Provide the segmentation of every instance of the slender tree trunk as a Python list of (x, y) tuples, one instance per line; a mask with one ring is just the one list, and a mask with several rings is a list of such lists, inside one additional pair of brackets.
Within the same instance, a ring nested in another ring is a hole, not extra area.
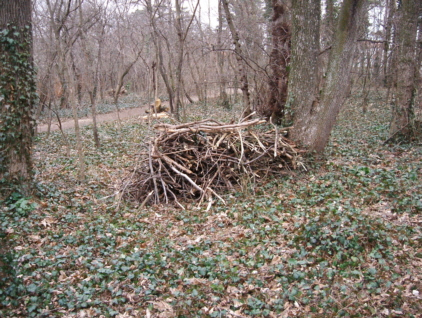
[[(417, 129), (422, 129), (422, 95), (421, 91), (422, 83), (422, 74), (421, 70), (422, 66), (422, 19), (418, 19), (418, 27), (417, 50), (417, 64), (416, 69), (418, 70), (417, 75), (417, 87), (419, 87), (416, 102), (417, 108), (416, 106), (415, 113), (415, 125)], [(420, 12), (421, 14), (422, 12), (422, 5), (421, 3)]]
[[(16, 183), (24, 195), (29, 195), (32, 183), (32, 140), (35, 124), (33, 117), (33, 112), (35, 105), (35, 72), (33, 68), (32, 49), (32, 31), (31, 10), (32, 6), (30, 0), (18, 0), (12, 1), (0, 0), (0, 133), (2, 137), (0, 143), (0, 180), (5, 178), (7, 188)], [(0, 194), (3, 190), (3, 184), (0, 184)]]
[[(71, 104), (74, 122), (78, 157), (78, 180), (82, 182), (85, 178), (85, 162), (81, 136), (79, 126), (78, 115), (77, 111), (78, 105), (78, 94), (79, 86), (78, 75), (76, 71), (74, 57), (72, 50), (72, 46), (74, 42), (69, 42), (69, 35), (64, 27), (67, 20), (68, 20), (73, 9), (78, 10), (78, 2), (75, 7), (72, 8), (72, 2), (71, 0), (55, 2), (54, 3), (49, 0), (46, 1), (49, 12), (50, 24), (54, 31), (55, 44), (55, 48), (58, 58), (57, 68), (64, 93), (62, 96), (61, 104), (66, 105)], [(71, 57), (69, 62), (67, 56)]]
[(162, 46), (161, 42), (159, 38), (160, 37), (158, 29), (156, 23), (156, 19), (154, 15), (153, 8), (150, 0), (145, 0), (146, 8), (150, 18), (150, 21), (153, 32), (152, 33), (152, 39), (155, 48), (157, 52), (158, 60), (158, 69), (166, 87), (167, 92), (169, 96), (170, 109), (173, 114), (175, 110), (175, 108), (173, 103), (174, 99), (174, 95), (172, 87), (168, 76), (164, 66), (164, 60)]
[(86, 165), (85, 164), (85, 157), (82, 144), (82, 139), (80, 131), (79, 120), (77, 111), (78, 107), (77, 96), (76, 92), (73, 92), (74, 88), (72, 87), (70, 91), (71, 100), (72, 108), (72, 112), (74, 121), (74, 125), (76, 138), (76, 144), (78, 159), (78, 168), (77, 179), (81, 182), (85, 180)]
[(176, 19), (175, 24), (177, 33), (178, 41), (177, 67), (176, 70), (176, 83), (175, 94), (176, 100), (175, 111), (176, 119), (180, 120), (179, 115), (180, 109), (184, 110), (183, 111), (183, 115), (185, 116), (185, 110), (183, 106), (182, 98), (183, 94), (183, 80), (182, 75), (183, 65), (184, 59), (185, 45), (186, 38), (197, 9), (199, 5), (199, 0), (198, 0), (191, 18), (185, 30), (183, 30), (182, 23), (181, 0), (175, 0), (176, 14)]
[(100, 148), (101, 145), (98, 132), (97, 117), (96, 119), (97, 113), (97, 87), (96, 87), (91, 91), (89, 91), (89, 95), (91, 104), (91, 111), (93, 122), (93, 135), (94, 141), (96, 148)]
[(156, 67), (157, 69), (157, 64), (154, 60), (152, 63), (152, 68), (151, 66), (152, 72), (152, 80), (154, 101), (157, 100), (158, 96), (158, 83)]
[(177, 62), (176, 75), (175, 104), (175, 110), (174, 108), (176, 119), (179, 120), (179, 111), (182, 106), (181, 93), (182, 95), (182, 70), (183, 66), (184, 44), (184, 37), (182, 27), (182, 22), (180, 0), (175, 0), (176, 14), (176, 18), (175, 22), (178, 40), (178, 52), (177, 57), (178, 55)]
[(90, 90), (91, 110), (93, 121), (93, 135), (95, 144), (98, 149), (101, 146), (99, 138), (97, 123), (97, 110), (98, 90), (100, 81), (99, 78), (100, 66), (100, 62), (102, 58), (103, 38), (104, 34), (104, 30), (103, 28), (103, 33), (98, 45), (99, 45), (98, 51), (97, 62), (96, 64), (94, 78), (93, 77), (94, 85), (94, 86), (91, 92)]
[(67, 77), (65, 69), (66, 59), (66, 54), (64, 45), (66, 44), (66, 40), (63, 34), (64, 29), (63, 27), (68, 19), (70, 15), (71, 11), (71, 4), (72, 0), (62, 0), (53, 2), (50, 0), (46, 0), (49, 15), (50, 27), (54, 36), (54, 50), (57, 55), (57, 61), (55, 64), (56, 70), (59, 78), (60, 86), (60, 108), (69, 108), (69, 97)]
[(186, 86), (183, 80), (182, 86), (183, 84), (183, 89), (185, 96), (188, 100), (191, 105), (192, 103), (193, 105), (194, 101), (189, 94), (186, 89)]
[(226, 90), (226, 81), (224, 69), (224, 54), (222, 42), (223, 18), (223, 12), (222, 3), (223, 2), (219, 1), (218, 8), (218, 19), (219, 25), (218, 23), (217, 38), (217, 47), (219, 51), (217, 53), (217, 58), (219, 78), (219, 101), (221, 105), (227, 109), (230, 109), (230, 104)]
[[(83, 182), (85, 179), (86, 172), (85, 157), (83, 148), (82, 143), (82, 138), (80, 130), (78, 114), (79, 103), (78, 94), (78, 77), (73, 67), (66, 66), (65, 71), (68, 76), (67, 81), (70, 85), (69, 93), (74, 123), (76, 142), (76, 147), (78, 158), (78, 170), (77, 177), (78, 181)], [(73, 54), (70, 54), (71, 58), (71, 65), (74, 65)]]
[[(198, 98), (199, 101), (203, 101), (204, 99), (203, 95), (203, 91), (201, 88), (199, 78), (199, 75), (198, 76), (198, 77), (196, 77), (194, 68), (191, 61), (192, 59), (191, 55), (188, 51), (187, 54), (187, 62), (190, 70), (191, 76), (195, 86), (196, 94)], [(199, 72), (196, 62), (194, 61), (195, 68), (198, 73), (199, 74)]]
[(83, 16), (82, 4), (82, 0), (79, 0), (79, 29), (81, 41), (82, 50), (84, 54), (85, 59), (86, 71), (85, 77), (89, 80), (87, 89), (91, 104), (91, 111), (93, 123), (93, 136), (96, 148), (100, 148), (100, 144), (98, 131), (97, 124), (97, 110), (96, 106), (97, 102), (97, 95), (99, 83), (99, 62), (102, 58), (102, 51), (104, 39), (105, 30), (105, 26), (103, 23), (98, 44), (98, 52), (96, 58), (93, 55), (87, 48), (87, 40), (83, 24), (85, 23)]
[(396, 0), (386, 0), (386, 4), (385, 23), (384, 21), (385, 27), (385, 35), (382, 61), (383, 69), (384, 84), (387, 88), (391, 89), (391, 72), (389, 68), (390, 65), (389, 60), (391, 50), (390, 45), (392, 38), (392, 32), (393, 18), (395, 13), (396, 5)]
[(119, 127), (120, 127), (122, 123), (121, 122), (119, 104), (119, 99), (122, 88), (124, 84), (124, 80), (127, 75), (132, 68), (141, 56), (141, 52), (140, 50), (134, 59), (134, 60), (129, 63), (124, 69), (122, 73), (120, 74), (116, 87), (114, 91), (113, 100), (116, 110), (118, 119)]
[(364, 54), (363, 52), (362, 54), (364, 58), (362, 62), (363, 68), (363, 75), (362, 94), (362, 113), (364, 114), (366, 113), (368, 109), (369, 97), (370, 86), (371, 80), (371, 53), (367, 48)]
[(242, 50), (238, 33), (234, 25), (231, 14), (229, 8), (229, 0), (221, 0), (224, 8), (226, 18), (232, 37), (233, 43), (235, 47), (235, 52), (241, 84), (242, 84), (241, 88), (243, 96), (243, 117), (249, 116), (252, 112), (250, 104), (250, 97), (248, 79), (245, 64), (242, 58)]

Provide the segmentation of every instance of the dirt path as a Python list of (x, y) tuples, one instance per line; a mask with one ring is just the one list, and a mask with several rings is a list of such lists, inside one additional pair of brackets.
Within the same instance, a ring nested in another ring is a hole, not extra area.
[[(144, 105), (139, 107), (134, 108), (126, 109), (119, 111), (120, 118), (122, 120), (139, 116), (145, 116), (145, 110), (149, 108), (149, 105)], [(97, 124), (105, 122), (109, 122), (118, 120), (117, 112), (112, 112), (108, 113), (102, 114), (97, 115)], [(74, 120), (71, 118), (64, 118), (61, 123), (62, 125), (62, 129), (65, 130), (74, 128)], [(92, 117), (79, 118), (79, 126), (81, 127), (89, 125), (93, 123)], [(37, 132), (39, 133), (48, 131), (48, 124), (41, 124), (37, 126)], [(50, 131), (55, 131), (59, 130), (59, 126), (57, 121), (52, 121)], [(213, 98), (218, 96), (217, 92), (208, 92), (208, 98)], [(198, 96), (190, 96), (194, 101), (198, 101)], [(169, 107), (169, 102), (162, 102), (162, 105)]]
[[(125, 109), (119, 111), (120, 119), (126, 119), (139, 116), (145, 116), (145, 110), (150, 106), (145, 105), (140, 107), (135, 108)], [(109, 122), (118, 120), (117, 112), (110, 112), (112, 113), (101, 114), (97, 115), (97, 123), (99, 124), (105, 122)], [(67, 118), (61, 122), (63, 130), (70, 129), (74, 128), (74, 120)], [(79, 125), (80, 127), (92, 124), (93, 122), (92, 117), (85, 117), (79, 119)], [(48, 124), (42, 124), (37, 126), (37, 130), (39, 133), (48, 131)], [(59, 130), (59, 126), (57, 121), (53, 121), (51, 125), (50, 131), (55, 131)]]

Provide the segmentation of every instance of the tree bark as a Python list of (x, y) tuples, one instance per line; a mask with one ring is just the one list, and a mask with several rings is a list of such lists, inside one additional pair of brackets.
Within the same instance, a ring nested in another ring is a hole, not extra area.
[(106, 27), (103, 19), (101, 19), (101, 27), (98, 39), (98, 49), (96, 57), (93, 52), (88, 49), (88, 40), (85, 28), (86, 20), (83, 13), (82, 6), (82, 0), (79, 0), (79, 28), (82, 51), (83, 51), (85, 59), (84, 77), (87, 78), (88, 84), (87, 82), (85, 88), (88, 92), (91, 104), (91, 111), (93, 123), (93, 135), (96, 148), (100, 148), (100, 143), (97, 124), (97, 96), (99, 85), (99, 74), (100, 62), (102, 58), (102, 51), (104, 42), (105, 28)]
[(288, 65), (290, 60), (291, 24), (289, 14), (289, 6), (288, 1), (272, 0), (273, 13), (272, 20), (272, 50), (270, 56), (270, 62), (271, 74), (269, 78), (269, 95), (266, 104), (266, 108), (263, 115), (267, 117), (271, 117), (272, 123), (279, 123), (282, 117), (287, 121), (291, 119), (285, 108), (287, 98), (288, 82)]
[(175, 102), (175, 115), (177, 120), (179, 120), (180, 116), (179, 112), (182, 107), (182, 102), (181, 98), (182, 88), (181, 86), (182, 82), (183, 54), (184, 56), (184, 38), (182, 28), (181, 6), (180, 0), (175, 0), (176, 14), (175, 24), (179, 43), (178, 47), (176, 75)]
[(176, 18), (175, 25), (177, 33), (178, 41), (178, 53), (176, 73), (176, 85), (175, 92), (176, 98), (175, 113), (176, 119), (180, 120), (180, 114), (179, 114), (181, 107), (184, 111), (182, 100), (183, 88), (183, 81), (182, 74), (184, 58), (185, 43), (188, 32), (194, 17), (197, 9), (199, 5), (199, 0), (198, 0), (193, 13), (192, 17), (185, 30), (183, 30), (182, 21), (181, 0), (175, 0), (176, 14)]
[(167, 92), (169, 96), (170, 109), (173, 114), (175, 112), (175, 108), (173, 104), (174, 98), (174, 92), (165, 68), (164, 63), (164, 59), (162, 45), (160, 39), (160, 34), (157, 25), (156, 19), (155, 17), (156, 11), (154, 11), (152, 5), (151, 0), (144, 0), (144, 3), (148, 12), (152, 29), (152, 35), (151, 33), (153, 43), (157, 53), (158, 59), (158, 69), (166, 87)]
[(228, 0), (221, 0), (224, 8), (226, 18), (232, 37), (233, 43), (235, 47), (234, 51), (235, 51), (236, 58), (238, 65), (238, 71), (240, 76), (240, 80), (242, 85), (241, 87), (243, 98), (243, 117), (246, 117), (252, 113), (250, 105), (250, 97), (248, 79), (246, 69), (242, 57), (242, 50), (240, 42), (239, 35), (234, 25), (231, 14), (229, 8), (229, 4)]
[(320, 1), (315, 1), (301, 0), (299, 1), (293, 1), (292, 12), (292, 39), (291, 58), (288, 93), (288, 107), (293, 111), (293, 120), (294, 128), (291, 132), (291, 137), (295, 140), (303, 144), (307, 144), (308, 130), (312, 122), (319, 100), (319, 68), (318, 57), (320, 50), (320, 11), (321, 5)]
[(219, 103), (227, 109), (230, 109), (230, 104), (227, 92), (226, 91), (226, 79), (224, 71), (224, 54), (222, 41), (223, 21), (223, 12), (222, 3), (223, 2), (219, 1), (218, 6), (218, 18), (217, 41), (217, 49), (219, 50), (217, 53), (217, 59), (219, 79)]
[(325, 27), (324, 42), (324, 46), (328, 46), (332, 44), (334, 32), (335, 32), (335, 12), (334, 6), (335, 8), (335, 0), (326, 0), (326, 14)]
[[(364, 11), (366, 0), (344, 0), (342, 6), (336, 31), (330, 55), (326, 78), (318, 100), (315, 92), (316, 86), (309, 90), (307, 74), (300, 63), (307, 63), (305, 58), (301, 58), (299, 50), (308, 50), (309, 43), (303, 41), (307, 39), (315, 46), (315, 34), (301, 34), (296, 29), (294, 33), (295, 51), (297, 60), (292, 65), (291, 71), (293, 74), (297, 72), (295, 80), (292, 84), (292, 92), (290, 96), (293, 101), (294, 121), (293, 138), (311, 151), (322, 153), (327, 144), (341, 107), (346, 99), (350, 89), (351, 77), (350, 73), (356, 48), (356, 42)], [(294, 28), (301, 27), (309, 13), (301, 12), (298, 6), (295, 11), (298, 15), (295, 23), (300, 24)], [(308, 11), (314, 1), (301, 0), (296, 2), (295, 6), (301, 3)], [(300, 92), (311, 92), (314, 98), (304, 99), (299, 96)], [(314, 46), (310, 54), (315, 62), (316, 51)], [(308, 25), (305, 29), (317, 27)], [(317, 63), (312, 63), (311, 67)]]
[(390, 139), (394, 137), (401, 137), (408, 140), (412, 137), (415, 132), (415, 102), (417, 99), (417, 93), (418, 89), (417, 85), (418, 73), (418, 58), (416, 49), (417, 43), (418, 16), (422, 1), (420, 0), (402, 0), (397, 9), (397, 17), (396, 34), (394, 40), (394, 47), (392, 67), (393, 68), (392, 81), (392, 94), (390, 103), (392, 107), (392, 118), (390, 126)]
[(31, 12), (32, 6), (30, 0), (18, 0), (12, 1), (0, 0), (0, 104), (0, 186), (3, 191), (3, 180), (8, 188), (15, 183), (24, 195), (29, 195), (32, 182), (32, 140), (35, 124), (33, 117), (36, 96), (35, 91), (35, 74), (32, 57), (32, 29)]
[(383, 53), (383, 57), (382, 61), (383, 69), (384, 84), (387, 88), (391, 89), (391, 76), (389, 66), (389, 58), (391, 50), (390, 46), (391, 40), (393, 19), (395, 12), (396, 6), (396, 0), (386, 0), (385, 17), (385, 35)]

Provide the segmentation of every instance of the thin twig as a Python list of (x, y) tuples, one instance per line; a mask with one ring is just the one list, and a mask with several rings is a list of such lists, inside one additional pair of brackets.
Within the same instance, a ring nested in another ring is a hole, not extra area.
[(152, 163), (152, 143), (150, 143), (149, 146), (149, 164), (151, 176), (153, 177), (153, 181), (155, 192), (155, 203), (159, 203), (158, 189), (156, 179), (154, 176), (154, 171)]
[[(211, 208), (213, 196), (226, 204), (219, 193), (232, 189), (237, 185), (242, 185), (241, 180), (247, 178), (261, 178), (270, 173), (284, 173), (279, 169), (289, 169), (303, 166), (299, 156), (301, 152), (291, 141), (281, 135), (281, 130), (273, 125), (268, 131), (253, 128), (264, 121), (260, 119), (242, 121), (237, 124), (224, 124), (210, 120), (201, 121), (176, 125), (160, 124), (155, 126), (158, 133), (154, 140), (149, 144), (148, 152), (143, 154), (145, 159), (137, 160), (138, 165), (123, 183), (123, 188), (119, 193), (129, 198), (134, 198), (140, 202), (147, 204), (150, 200), (151, 192), (155, 195), (155, 202), (173, 202), (184, 209), (183, 205), (179, 202), (180, 198), (194, 198), (200, 206), (206, 199), (211, 200), (207, 207)], [(290, 129), (284, 127), (282, 131)], [(242, 131), (247, 128), (247, 132)]]

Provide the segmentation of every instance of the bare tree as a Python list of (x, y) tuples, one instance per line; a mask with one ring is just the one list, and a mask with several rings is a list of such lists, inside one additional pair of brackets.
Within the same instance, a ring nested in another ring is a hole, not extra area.
[(184, 58), (185, 42), (191, 25), (197, 9), (199, 5), (199, 0), (197, 1), (192, 17), (189, 22), (185, 30), (183, 30), (182, 21), (181, 0), (175, 0), (176, 12), (176, 20), (175, 24), (179, 43), (178, 48), (178, 53), (176, 75), (176, 84), (175, 93), (176, 97), (175, 114), (177, 119), (179, 119), (179, 110), (182, 106), (182, 101), (181, 97), (183, 89), (182, 84), (183, 84), (182, 73)]
[[(89, 95), (91, 106), (91, 111), (93, 122), (93, 135), (95, 144), (98, 149), (100, 146), (97, 123), (97, 98), (99, 86), (99, 74), (100, 62), (102, 58), (102, 52), (104, 44), (105, 24), (104, 18), (102, 16), (102, 11), (106, 9), (108, 3), (105, 3), (106, 7), (104, 8), (92, 8), (95, 10), (92, 15), (85, 18), (81, 0), (80, 0), (79, 9), (79, 21), (80, 43), (83, 52), (84, 60), (84, 75), (83, 73), (85, 88)], [(88, 32), (87, 23), (93, 20), (95, 20), (95, 24), (98, 24), (98, 29), (97, 39), (88, 39)], [(97, 53), (89, 49), (89, 43), (94, 43), (97, 42)]]
[(249, 116), (252, 112), (250, 104), (250, 98), (248, 78), (242, 52), (242, 47), (241, 47), (239, 35), (235, 27), (230, 10), (229, 5), (229, 0), (220, 0), (222, 2), (227, 22), (231, 33), (234, 46), (234, 51), (238, 65), (238, 70), (240, 78), (241, 84), (242, 84), (241, 88), (243, 95), (243, 112), (242, 116), (245, 117)]
[(152, 31), (151, 35), (158, 59), (158, 69), (166, 87), (169, 98), (171, 112), (175, 112), (175, 108), (173, 104), (174, 94), (172, 86), (166, 69), (164, 63), (163, 45), (160, 39), (160, 32), (157, 23), (157, 18), (158, 10), (160, 6), (164, 0), (160, 0), (158, 4), (154, 8), (150, 0), (143, 0), (147, 10)]
[(223, 39), (223, 14), (222, 1), (218, 1), (218, 19), (217, 42), (217, 50), (219, 50), (217, 57), (218, 62), (219, 82), (219, 95), (220, 103), (226, 108), (230, 108), (230, 104), (226, 90), (226, 80), (224, 68), (225, 60), (224, 62)]
[(57, 0), (59, 1), (46, 0), (50, 21), (50, 26), (54, 35), (54, 49), (57, 56), (56, 67), (62, 90), (61, 99), (61, 107), (71, 106), (74, 123), (76, 139), (76, 145), (78, 157), (78, 180), (82, 182), (85, 178), (85, 169), (86, 169), (78, 116), (78, 107), (81, 103), (81, 74), (80, 69), (76, 66), (75, 54), (73, 50), (74, 45), (80, 36), (79, 28), (73, 28), (74, 25), (78, 25), (76, 14), (80, 5), (84, 2), (81, 0), (75, 3), (70, 0)]

